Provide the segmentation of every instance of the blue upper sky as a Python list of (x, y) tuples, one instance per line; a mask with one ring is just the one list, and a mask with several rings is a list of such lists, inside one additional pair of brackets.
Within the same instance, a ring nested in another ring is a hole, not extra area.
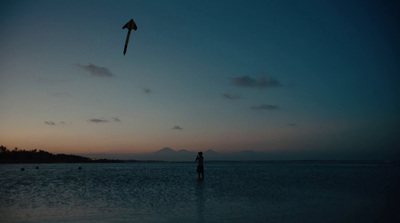
[[(399, 83), (400, 65), (400, 43), (399, 6), (393, 1), (179, 1), (13, 1), (0, 2), (0, 120), (0, 143), (10, 148), (41, 149), (56, 153), (135, 153), (150, 152), (166, 147), (196, 151), (211, 149), (221, 152), (245, 150), (267, 151), (285, 154), (301, 154), (301, 158), (320, 159), (389, 159), (400, 153), (399, 131), (400, 117)], [(132, 31), (126, 56), (123, 51), (127, 30), (122, 28), (132, 17), (138, 26), (137, 31)]]

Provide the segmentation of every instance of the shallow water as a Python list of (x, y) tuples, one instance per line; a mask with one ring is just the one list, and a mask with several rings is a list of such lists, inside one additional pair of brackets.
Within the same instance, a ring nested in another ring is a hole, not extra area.
[[(392, 165), (355, 163), (282, 162), (281, 162), (214, 162), (205, 164), (205, 181), (197, 181), (196, 163), (132, 163), (110, 164), (16, 164), (0, 165), (0, 222), (186, 222), (375, 222), (394, 220), (398, 216), (398, 195), (400, 168)], [(20, 171), (23, 166), (26, 171)]]

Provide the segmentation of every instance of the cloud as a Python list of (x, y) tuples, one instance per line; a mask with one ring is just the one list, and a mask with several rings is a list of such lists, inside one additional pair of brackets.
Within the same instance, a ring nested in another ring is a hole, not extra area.
[(242, 76), (244, 77), (240, 77), (232, 78), (232, 84), (236, 86), (242, 87), (257, 88), (266, 88), (279, 87), (283, 85), (276, 79), (274, 78), (268, 78), (268, 79), (263, 77), (258, 79), (254, 79), (248, 76)]
[(294, 123), (287, 123), (288, 126), (292, 127), (296, 127), (298, 125)]
[(240, 99), (240, 96), (238, 95), (234, 95), (229, 93), (225, 93), (221, 95), (226, 99), (235, 100)]
[(45, 124), (50, 125), (56, 125), (56, 123), (52, 121), (44, 121)]
[(105, 123), (109, 122), (109, 121), (105, 119), (91, 118), (93, 119), (89, 119), (88, 121), (94, 123)]
[(43, 122), (47, 125), (50, 125), (55, 126), (53, 125), (63, 124), (61, 125), (68, 124), (66, 122), (62, 121), (58, 123), (51, 121), (45, 121)]
[(77, 68), (78, 67), (81, 69), (90, 73), (90, 76), (99, 77), (114, 77), (115, 75), (111, 72), (110, 72), (108, 68), (102, 67), (97, 66), (93, 64), (85, 65), (77, 64)]
[[(106, 123), (110, 122), (110, 120), (109, 119), (101, 118), (91, 118), (93, 119), (89, 119), (88, 121), (94, 123)], [(118, 118), (116, 117), (112, 117), (114, 118), (111, 118), (111, 121), (115, 122), (120, 122), (122, 121)]]
[(177, 125), (173, 127), (172, 130), (183, 130), (183, 128)]
[(147, 94), (151, 94), (152, 92), (152, 90), (148, 88), (144, 88), (143, 91)]
[(122, 121), (118, 118), (115, 117), (111, 119), (115, 122), (120, 122)]
[(278, 106), (267, 104), (263, 104), (256, 106), (254, 106), (250, 107), (254, 110), (275, 110), (279, 108)]

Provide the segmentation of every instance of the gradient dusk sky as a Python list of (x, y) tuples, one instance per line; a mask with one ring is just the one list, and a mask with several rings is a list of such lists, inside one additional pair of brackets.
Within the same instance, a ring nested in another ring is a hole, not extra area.
[[(211, 149), (218, 152), (249, 150), (289, 154), (302, 154), (301, 158), (320, 159), (391, 159), (400, 153), (400, 28), (399, 8), (397, 1), (308, 0), (232, 1), (95, 1), (70, 0), (50, 1), (22, 1), (12, 0), (0, 2), (0, 143), (10, 149), (41, 149), (54, 153), (86, 154), (91, 153), (135, 153), (152, 152), (165, 147), (194, 151)], [(122, 28), (132, 17), (139, 28), (132, 32), (126, 56), (123, 51), (127, 30)]]

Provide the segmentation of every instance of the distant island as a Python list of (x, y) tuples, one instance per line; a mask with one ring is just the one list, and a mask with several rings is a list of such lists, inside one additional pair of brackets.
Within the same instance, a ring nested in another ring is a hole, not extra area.
[[(55, 154), (42, 150), (22, 150), (17, 148), (17, 147), (12, 150), (8, 150), (6, 146), (0, 145), (0, 164), (15, 163), (115, 163), (138, 162), (194, 162), (197, 152), (194, 152), (186, 150), (182, 150), (176, 151), (168, 147), (166, 147), (154, 152), (143, 154), (78, 154), (80, 155)], [(267, 160), (267, 154), (261, 152), (257, 152), (249, 150), (230, 153), (219, 153), (210, 149), (202, 152), (206, 158), (206, 161), (254, 161)]]
[[(5, 146), (1, 145), (0, 148), (0, 164), (23, 163), (115, 163), (128, 162), (128, 161), (119, 160), (103, 159), (92, 159), (76, 155), (58, 154), (53, 154), (46, 151), (34, 149), (35, 150), (21, 150), (16, 147), (14, 150), (10, 151)], [(129, 162), (135, 162), (133, 160)]]

